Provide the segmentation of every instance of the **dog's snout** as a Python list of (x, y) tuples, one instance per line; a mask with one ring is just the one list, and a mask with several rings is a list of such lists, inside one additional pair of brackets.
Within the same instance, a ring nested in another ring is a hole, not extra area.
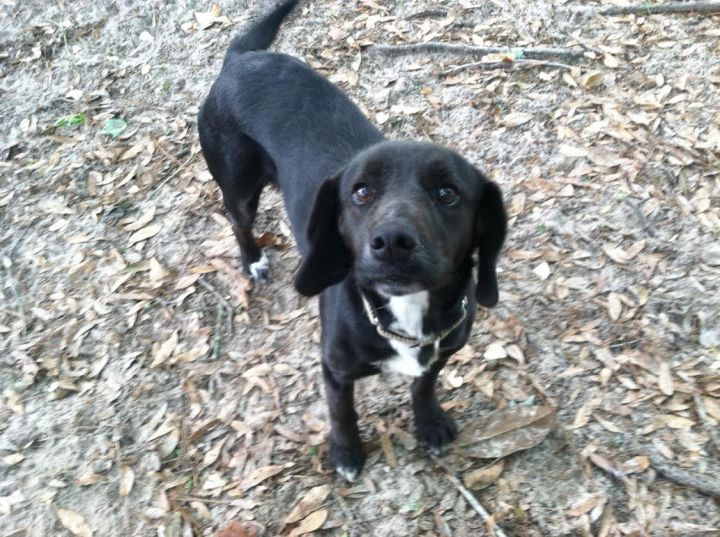
[(406, 260), (417, 246), (417, 240), (410, 234), (404, 230), (395, 228), (396, 229), (385, 229), (378, 232), (371, 238), (370, 243), (371, 250), (374, 257), (379, 260)]

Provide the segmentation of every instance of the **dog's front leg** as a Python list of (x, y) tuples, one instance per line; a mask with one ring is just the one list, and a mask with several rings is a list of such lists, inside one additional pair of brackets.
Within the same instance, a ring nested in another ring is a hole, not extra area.
[(365, 455), (362, 449), (357, 422), (357, 415), (354, 409), (354, 382), (337, 379), (330, 369), (323, 363), (323, 374), (331, 427), (330, 452), (330, 460), (337, 472), (348, 481), (354, 481), (362, 470), (365, 460)]
[(454, 422), (441, 408), (435, 394), (435, 385), (438, 375), (447, 359), (442, 359), (434, 364), (427, 372), (413, 381), (411, 388), (416, 435), (420, 443), (426, 446), (433, 454), (438, 455), (442, 453), (447, 445), (457, 437), (457, 428)]

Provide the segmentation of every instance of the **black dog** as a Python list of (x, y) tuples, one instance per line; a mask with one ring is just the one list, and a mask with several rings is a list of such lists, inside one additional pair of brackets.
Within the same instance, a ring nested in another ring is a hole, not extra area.
[(499, 188), (459, 155), (438, 145), (422, 142), (388, 141), (338, 88), (300, 61), (287, 55), (266, 52), (284, 19), (298, 2), (284, 3), (231, 44), (219, 76), (201, 110), (198, 124), (202, 149), (210, 171), (218, 183), (240, 247), (244, 268), (257, 280), (269, 277), (268, 261), (253, 239), (252, 226), (262, 188), (272, 182), (280, 187), (303, 261), (294, 279), (297, 290), (305, 296), (320, 295), (322, 330), (322, 365), (331, 422), (331, 459), (337, 471), (350, 481), (358, 475), (364, 462), (353, 399), (354, 380), (385, 370), (396, 370), (415, 377), (411, 390), (418, 440), (436, 452), (456, 437), (456, 426), (440, 407), (434, 392), (435, 381), (448, 358), (468, 341), (477, 303), (490, 308), (499, 300), (495, 266), (506, 232), (506, 217)]

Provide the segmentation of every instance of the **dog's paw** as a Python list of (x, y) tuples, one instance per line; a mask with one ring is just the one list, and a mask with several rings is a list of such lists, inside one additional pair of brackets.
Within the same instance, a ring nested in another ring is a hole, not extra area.
[(330, 460), (337, 473), (346, 480), (350, 482), (354, 482), (360, 474), (363, 468), (365, 461), (365, 454), (359, 444), (356, 446), (345, 446), (331, 445), (330, 452)]
[(449, 443), (453, 441), (457, 436), (457, 427), (453, 420), (443, 411), (439, 408), (433, 413), (431, 418), (416, 419), (416, 435), (419, 442), (422, 445), (432, 454), (438, 456), (442, 455), (445, 451)]
[(268, 258), (265, 252), (263, 250), (261, 258), (257, 261), (249, 265), (248, 270), (253, 280), (258, 283), (267, 283), (270, 279), (270, 266)]

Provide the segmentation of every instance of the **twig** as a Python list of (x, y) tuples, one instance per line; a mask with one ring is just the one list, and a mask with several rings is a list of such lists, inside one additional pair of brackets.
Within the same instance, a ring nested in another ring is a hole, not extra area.
[(486, 70), (495, 69), (532, 68), (530, 67), (551, 67), (567, 69), (573, 69), (573, 66), (567, 64), (542, 60), (522, 59), (517, 59), (512, 61), (478, 62), (474, 62), (457, 66), (447, 70), (442, 73), (444, 75), (454, 74), (464, 70), (478, 67)]
[(629, 450), (629, 454), (634, 455), (646, 455), (652, 466), (657, 472), (673, 482), (695, 489), (704, 494), (716, 498), (720, 498), (720, 481), (706, 476), (696, 476), (666, 461), (663, 457), (647, 446), (635, 446)]
[(448, 466), (435, 455), (429, 454), (436, 465), (443, 469), (448, 479), (456, 488), (487, 525), (493, 524), (492, 529), (497, 537), (507, 537), (507, 534), (498, 526), (494, 524), (494, 520), (485, 508), (481, 505), (477, 499), (462, 483), (455, 475), (451, 468)]
[(233, 320), (235, 309), (212, 285), (201, 277), (197, 281), (211, 293), (218, 301), (222, 303), (228, 315), (227, 322), (227, 330), (229, 335), (232, 335), (233, 331)]
[(605, 8), (597, 13), (607, 16), (635, 14), (647, 14), (688, 13), (720, 13), (720, 2), (711, 2), (701, 1), (699, 2), (674, 2), (652, 5), (647, 3), (633, 6)]
[(705, 429), (709, 436), (710, 442), (718, 453), (720, 454), (720, 435), (717, 426), (711, 423), (703, 402), (699, 394), (694, 394), (693, 399), (697, 414)]
[(433, 53), (446, 53), (470, 55), (482, 55), (494, 53), (514, 53), (514, 55), (520, 55), (524, 58), (541, 60), (553, 58), (575, 59), (583, 55), (576, 52), (566, 49), (535, 47), (524, 48), (502, 47), (484, 47), (454, 43), (434, 42), (426, 42), (424, 43), (413, 43), (396, 45), (390, 44), (380, 44), (369, 47), (368, 51), (384, 54), (392, 57), (412, 54)]
[(159, 192), (159, 189), (172, 179), (183, 170), (184, 170), (196, 156), (192, 154), (188, 158), (167, 177), (160, 181), (156, 186), (154, 190), (154, 194), (155, 193)]
[(622, 197), (622, 201), (631, 208), (638, 219), (643, 229), (650, 237), (655, 238), (656, 235), (651, 225), (647, 221), (645, 216), (641, 210), (633, 201), (626, 197)]

